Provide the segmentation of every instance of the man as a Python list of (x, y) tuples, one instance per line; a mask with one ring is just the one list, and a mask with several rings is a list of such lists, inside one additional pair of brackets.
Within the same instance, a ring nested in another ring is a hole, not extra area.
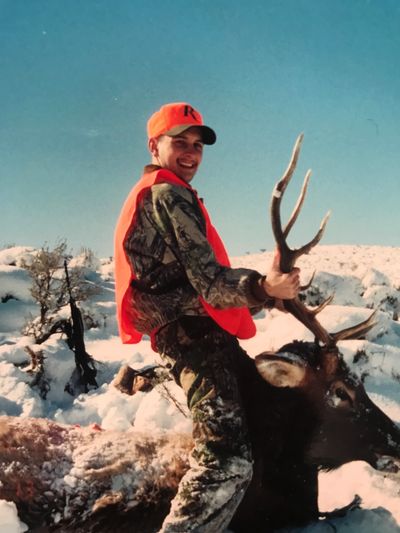
[(281, 300), (295, 298), (299, 289), (299, 272), (297, 268), (288, 274), (280, 273), (277, 257), (267, 277), (251, 269), (230, 268), (228, 256), (203, 204), (190, 184), (202, 160), (204, 145), (213, 145), (216, 140), (215, 132), (203, 123), (202, 115), (187, 103), (173, 103), (164, 106), (150, 117), (148, 124), (148, 145), (152, 160), (126, 200), (117, 225), (115, 244), (117, 313), (122, 342), (138, 342), (144, 333), (151, 337), (152, 345), (165, 361), (177, 383), (184, 389), (192, 416), (194, 446), (190, 460), (190, 469), (181, 481), (178, 492), (161, 529), (162, 533), (215, 533), (223, 531), (229, 523), (250, 481), (252, 473), (251, 452), (238, 384), (237, 367), (239, 358), (245, 356), (236, 338), (251, 338), (256, 332), (250, 313)]

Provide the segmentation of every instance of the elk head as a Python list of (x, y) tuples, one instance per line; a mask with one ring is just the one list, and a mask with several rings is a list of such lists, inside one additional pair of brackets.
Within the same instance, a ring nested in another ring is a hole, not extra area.
[[(317, 319), (318, 313), (331, 302), (332, 296), (315, 309), (308, 308), (297, 298), (284, 301), (285, 309), (308, 328), (315, 336), (315, 343), (295, 342), (284, 346), (276, 353), (264, 352), (256, 357), (256, 366), (262, 377), (274, 387), (285, 387), (295, 389), (304, 393), (317, 413), (319, 421), (311, 438), (306, 460), (323, 468), (333, 468), (353, 460), (365, 460), (376, 468), (384, 463), (378, 459), (386, 455), (400, 459), (400, 430), (369, 398), (362, 383), (350, 370), (342, 359), (337, 346), (339, 340), (360, 338), (374, 326), (374, 313), (366, 320), (349, 328), (333, 333), (327, 332)], [(290, 272), (299, 256), (309, 252), (322, 238), (329, 214), (325, 216), (315, 237), (305, 245), (298, 249), (290, 249), (285, 239), (297, 218), (304, 200), (311, 172), (307, 172), (299, 198), (286, 226), (282, 229), (280, 210), (282, 197), (295, 169), (303, 136), (301, 134), (296, 142), (289, 165), (281, 180), (277, 183), (272, 194), (271, 211), (271, 222), (280, 257), (280, 267), (282, 272)]]

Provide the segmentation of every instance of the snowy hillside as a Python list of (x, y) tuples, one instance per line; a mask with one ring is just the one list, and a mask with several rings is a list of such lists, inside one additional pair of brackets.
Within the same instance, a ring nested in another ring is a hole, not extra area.
[[(117, 335), (113, 286), (113, 266), (110, 259), (95, 260), (90, 265), (82, 263), (82, 258), (76, 256), (70, 264), (84, 266), (87, 280), (102, 290), (82, 306), (91, 316), (95, 327), (85, 332), (86, 349), (98, 363), (98, 389), (74, 397), (63, 391), (75, 367), (73, 355), (60, 334), (55, 334), (42, 345), (49, 390), (45, 399), (41, 397), (37, 388), (31, 386), (32, 376), (25, 370), (30, 358), (24, 348), (32, 344), (31, 338), (21, 336), (20, 331), (29, 316), (36, 316), (39, 310), (30, 293), (31, 280), (21, 264), (36, 252), (30, 247), (16, 247), (0, 251), (0, 414), (22, 417), (44, 417), (61, 423), (87, 425), (97, 424), (106, 430), (191, 432), (190, 420), (177, 409), (160, 388), (130, 396), (123, 394), (110, 384), (121, 365), (127, 364), (137, 369), (159, 361), (146, 339), (136, 345), (122, 345)], [(302, 279), (305, 285), (315, 271), (313, 282), (305, 294), (308, 305), (316, 305), (334, 292), (334, 300), (319, 316), (327, 331), (339, 330), (368, 317), (372, 309), (378, 309), (376, 326), (367, 334), (367, 340), (342, 341), (339, 345), (345, 359), (357, 375), (363, 376), (365, 387), (372, 400), (396, 422), (400, 424), (400, 249), (375, 246), (319, 246), (299, 261)], [(348, 504), (356, 493), (363, 499), (363, 509), (351, 511), (344, 517), (330, 520), (338, 532), (386, 533), (400, 531), (400, 481), (398, 475), (378, 473), (365, 463), (349, 463), (336, 471), (320, 475), (320, 510), (327, 511)], [(266, 350), (275, 350), (294, 339), (312, 340), (312, 334), (289, 315), (274, 310), (257, 316), (257, 336), (241, 343), (252, 357)], [(14, 533), (27, 530), (19, 520), (14, 505), (3, 501), (0, 505), (0, 529), (2, 533)], [(232, 259), (233, 266), (245, 266), (265, 273), (273, 255), (266, 252)], [(321, 521), (300, 530), (308, 533), (327, 531), (330, 527)], [(183, 406), (184, 398), (179, 388), (171, 384), (171, 391)], [(69, 309), (60, 311), (67, 316)]]

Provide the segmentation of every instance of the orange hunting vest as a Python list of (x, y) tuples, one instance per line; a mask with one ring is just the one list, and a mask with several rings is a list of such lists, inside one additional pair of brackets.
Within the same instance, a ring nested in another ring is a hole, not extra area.
[[(132, 296), (131, 282), (135, 279), (135, 275), (126, 256), (124, 248), (124, 242), (128, 232), (135, 220), (135, 213), (142, 194), (153, 185), (159, 183), (169, 183), (185, 187), (194, 193), (204, 217), (206, 224), (206, 235), (218, 262), (224, 266), (231, 266), (224, 246), (216, 230), (212, 225), (206, 209), (191, 186), (179, 178), (172, 172), (164, 169), (160, 169), (145, 174), (132, 189), (125, 202), (118, 220), (115, 233), (115, 286), (118, 324), (121, 339), (124, 344), (136, 343), (141, 340), (143, 334), (136, 330), (130, 319), (127, 311), (134, 303)], [(251, 338), (255, 335), (256, 329), (249, 311), (246, 307), (223, 309), (216, 309), (199, 296), (199, 300), (207, 313), (218, 325), (231, 334), (243, 339)]]

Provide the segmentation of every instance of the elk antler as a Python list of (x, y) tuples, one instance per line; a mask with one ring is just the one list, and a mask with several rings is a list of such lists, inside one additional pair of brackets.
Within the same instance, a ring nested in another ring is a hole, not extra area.
[[(303, 204), (312, 170), (307, 171), (298, 200), (286, 226), (282, 229), (280, 206), (283, 195), (296, 167), (304, 134), (300, 134), (296, 141), (290, 162), (282, 178), (276, 185), (273, 191), (271, 205), (271, 217), (272, 229), (280, 256), (280, 268), (282, 272), (287, 273), (291, 271), (299, 257), (308, 253), (322, 238), (330, 213), (328, 212), (322, 220), (319, 230), (313, 239), (299, 249), (291, 249), (287, 244), (286, 239), (297, 218)], [(375, 312), (366, 320), (356, 325), (334, 333), (328, 333), (319, 322), (315, 316), (333, 300), (332, 295), (314, 309), (309, 309), (297, 298), (283, 301), (285, 309), (307, 327), (328, 350), (333, 349), (338, 341), (343, 339), (358, 338), (374, 326)]]

